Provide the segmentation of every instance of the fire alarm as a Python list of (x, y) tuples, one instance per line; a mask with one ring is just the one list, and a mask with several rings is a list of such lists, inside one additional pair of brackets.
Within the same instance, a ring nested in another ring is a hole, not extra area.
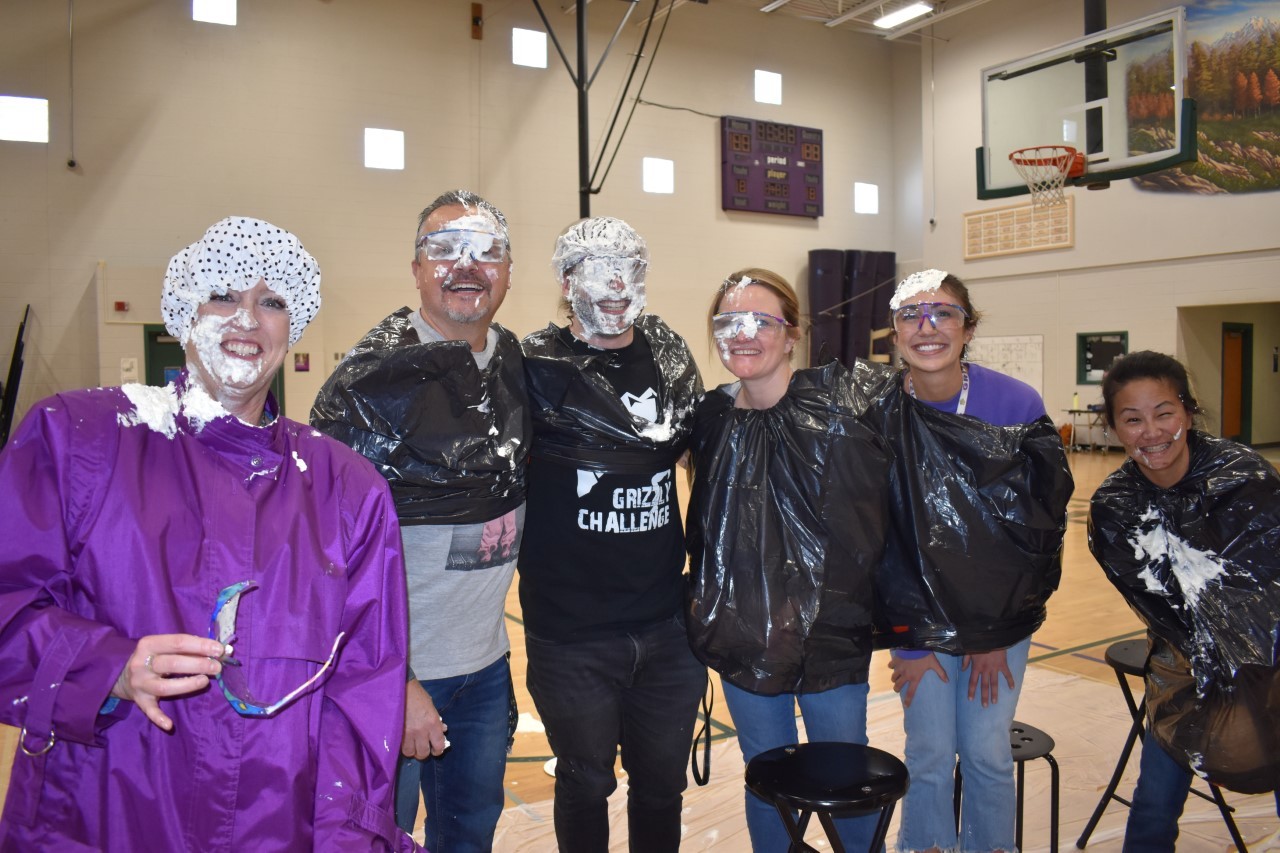
[(129, 303), (126, 301), (115, 301), (113, 304), (114, 311), (122, 313), (129, 311)]

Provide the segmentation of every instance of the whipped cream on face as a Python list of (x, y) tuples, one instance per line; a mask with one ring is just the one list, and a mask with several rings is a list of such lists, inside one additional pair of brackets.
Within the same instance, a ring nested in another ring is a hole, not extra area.
[(485, 296), (492, 288), (494, 280), (499, 272), (480, 265), (476, 257), (490, 250), (497, 241), (507, 241), (507, 231), (494, 215), (485, 209), (468, 207), (466, 214), (442, 224), (440, 231), (461, 230), (473, 232), (470, 238), (474, 241), (466, 247), (473, 263), (460, 269), (456, 266), (459, 261), (436, 263), (433, 269), (433, 276), (442, 290), (460, 290), (464, 288), (478, 288), (471, 311), (446, 307), (445, 312), (454, 322), (474, 322), (481, 315), (480, 306)]
[(745, 313), (736, 319), (733, 323), (713, 331), (717, 347), (723, 359), (727, 360), (730, 356), (730, 344), (740, 335), (752, 340), (757, 338), (761, 325), (759, 318), (753, 313)]
[[(571, 306), (587, 337), (606, 336), (615, 336), (626, 332), (645, 309), (646, 303), (645, 285), (643, 279), (638, 282), (623, 281), (622, 288), (616, 287), (613, 281), (590, 281), (576, 269), (569, 273)], [(618, 307), (625, 303), (627, 307), (622, 314), (605, 313), (603, 306)]]
[(241, 306), (231, 317), (209, 314), (198, 316), (191, 329), (190, 338), (204, 368), (210, 376), (224, 385), (243, 387), (251, 384), (259, 378), (264, 367), (264, 358), (249, 359), (234, 357), (238, 355), (245, 356), (264, 355), (262, 348), (256, 345), (230, 341), (224, 350), (223, 337), (228, 329), (249, 330), (258, 326), (247, 306)]
[(1162, 452), (1168, 449), (1182, 437), (1185, 428), (1180, 426), (1178, 430), (1169, 441), (1156, 445), (1152, 445), (1145, 449), (1141, 447), (1135, 447), (1135, 452), (1145, 466), (1150, 464), (1149, 452)]
[(937, 290), (941, 287), (943, 280), (949, 274), (945, 271), (936, 269), (928, 269), (910, 275), (898, 285), (890, 301), (890, 309), (895, 311), (904, 304), (906, 300), (921, 293)]

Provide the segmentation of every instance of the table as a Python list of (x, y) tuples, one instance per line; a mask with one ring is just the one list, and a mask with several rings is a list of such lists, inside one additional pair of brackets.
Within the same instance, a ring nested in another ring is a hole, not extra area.
[[(1091, 451), (1096, 448), (1106, 451), (1108, 443), (1107, 439), (1108, 434), (1104, 410), (1071, 408), (1065, 410), (1070, 417), (1071, 433), (1071, 439), (1068, 450), (1077, 451), (1084, 449)], [(1102, 441), (1094, 441), (1094, 428), (1101, 429)], [(1085, 443), (1080, 440), (1080, 432), (1083, 428), (1088, 439)]]

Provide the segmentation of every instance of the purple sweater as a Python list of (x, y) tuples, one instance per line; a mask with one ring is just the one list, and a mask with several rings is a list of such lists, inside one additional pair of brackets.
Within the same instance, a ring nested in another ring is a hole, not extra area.
[[(6, 530), (0, 545), (0, 722), (27, 728), (26, 749), (43, 755), (16, 754), (0, 829), (0, 850), (192, 850), (217, 851), (413, 849), (392, 818), (395, 771), (402, 733), (406, 650), (405, 580), (395, 511), (385, 482), (364, 458), (307, 427), (280, 417), (267, 428), (250, 427), (225, 414), (218, 417), (181, 395), (185, 376), (175, 386), (96, 389), (59, 394), (35, 405), (0, 457), (0, 514)], [(272, 718), (245, 718), (234, 710), (217, 686), (161, 703), (175, 730), (166, 735), (130, 702), (107, 701), (115, 680), (142, 635), (179, 632), (206, 636), (217, 595), (224, 587), (249, 578), (260, 584), (240, 599), (236, 651), (254, 694), (267, 703), (279, 699), (319, 669), (339, 632), (347, 633), (333, 668), (322, 680)]]
[[(1029, 385), (1008, 375), (974, 364), (969, 364), (970, 390), (965, 414), (991, 424), (1002, 426), (1029, 423), (1046, 414), (1045, 406), (1039, 394)], [(921, 401), (934, 408), (955, 414), (959, 398), (959, 392), (953, 397), (944, 401)]]

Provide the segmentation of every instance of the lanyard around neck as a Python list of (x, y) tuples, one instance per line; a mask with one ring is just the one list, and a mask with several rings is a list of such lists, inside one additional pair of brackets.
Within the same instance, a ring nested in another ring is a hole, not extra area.
[[(956, 409), (956, 414), (965, 414), (970, 387), (970, 379), (966, 363), (961, 362), (962, 380), (962, 387), (959, 396)], [(907, 382), (907, 391), (913, 398), (917, 397), (914, 387), (914, 383), (910, 373), (908, 371)]]

